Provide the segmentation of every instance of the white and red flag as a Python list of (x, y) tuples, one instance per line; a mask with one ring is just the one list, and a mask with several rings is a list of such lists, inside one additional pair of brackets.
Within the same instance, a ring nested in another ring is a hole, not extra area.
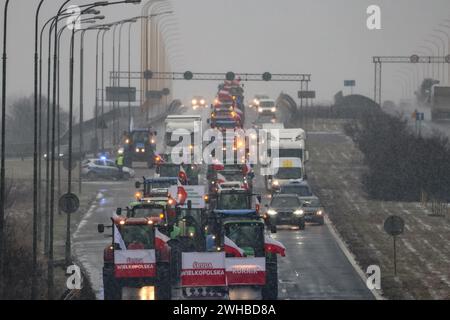
[(184, 187), (180, 182), (181, 181), (178, 181), (177, 190), (177, 199), (176, 199), (178, 204), (180, 205), (184, 205), (186, 200), (188, 196), (188, 195), (185, 188)]
[(285, 256), (285, 251), (286, 249), (284, 245), (280, 242), (268, 236), (265, 236), (265, 251), (268, 252), (272, 253), (279, 254), (283, 257)]
[(158, 250), (163, 250), (166, 246), (168, 242), (170, 239), (169, 237), (159, 231), (158, 228), (155, 228), (155, 248)]
[(180, 180), (183, 185), (187, 183), (187, 175), (185, 170), (184, 169), (183, 165), (180, 165), (179, 175), (178, 173), (178, 175)]
[(225, 168), (224, 164), (219, 161), (218, 159), (214, 159), (213, 162), (213, 169), (216, 171), (221, 171), (225, 169)]
[(244, 175), (249, 175), (247, 174), (251, 173), (252, 169), (251, 165), (247, 162), (246, 163), (243, 167), (243, 170), (242, 171)]
[(127, 250), (127, 248), (120, 232), (115, 224), (114, 225), (114, 243), (120, 244), (119, 245), (120, 249), (123, 250)]
[(222, 183), (227, 182), (227, 180), (222, 174), (218, 173), (217, 174), (217, 184), (221, 184)]
[(234, 255), (236, 257), (244, 257), (244, 250), (240, 248), (237, 244), (226, 236), (224, 236), (224, 250), (226, 253)]

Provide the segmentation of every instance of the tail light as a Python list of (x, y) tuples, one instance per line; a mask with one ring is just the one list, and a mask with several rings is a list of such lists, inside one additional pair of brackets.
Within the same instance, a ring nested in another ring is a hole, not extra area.
[(104, 262), (113, 262), (114, 258), (114, 250), (112, 245), (111, 245), (106, 248), (105, 247), (104, 254)]

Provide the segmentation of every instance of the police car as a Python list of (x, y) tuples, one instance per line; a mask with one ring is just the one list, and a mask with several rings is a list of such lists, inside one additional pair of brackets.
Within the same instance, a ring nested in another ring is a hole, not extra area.
[(82, 176), (86, 177), (91, 180), (102, 179), (122, 179), (127, 180), (135, 176), (135, 171), (132, 169), (127, 167), (123, 167), (121, 173), (119, 168), (114, 161), (110, 160), (105, 157), (95, 158), (87, 159), (82, 162)]

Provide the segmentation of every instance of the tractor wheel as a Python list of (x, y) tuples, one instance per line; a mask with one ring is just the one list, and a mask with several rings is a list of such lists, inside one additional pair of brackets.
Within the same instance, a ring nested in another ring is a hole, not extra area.
[(156, 299), (157, 300), (171, 300), (171, 286), (170, 267), (168, 263), (161, 263), (157, 265), (157, 276), (158, 282), (155, 289)]
[(104, 300), (121, 300), (122, 298), (122, 288), (119, 283), (118, 283), (114, 277), (113, 271), (108, 271), (104, 269), (103, 272), (103, 278), (104, 296)]
[(278, 298), (278, 274), (277, 261), (275, 256), (274, 261), (267, 261), (266, 264), (266, 284), (262, 289), (262, 296), (263, 300), (277, 300)]

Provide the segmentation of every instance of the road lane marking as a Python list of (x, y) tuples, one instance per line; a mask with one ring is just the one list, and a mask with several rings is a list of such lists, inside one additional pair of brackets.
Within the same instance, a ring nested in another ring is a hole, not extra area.
[[(357, 263), (355, 258), (347, 247), (335, 228), (330, 219), (325, 215), (325, 224), (328, 228), (331, 234), (335, 240), (339, 247), (355, 270), (360, 277), (365, 286), (367, 281), (366, 275), (361, 268)], [(381, 293), (383, 291), (374, 289), (371, 290), (367, 288), (372, 294), (376, 300), (385, 300)]]

